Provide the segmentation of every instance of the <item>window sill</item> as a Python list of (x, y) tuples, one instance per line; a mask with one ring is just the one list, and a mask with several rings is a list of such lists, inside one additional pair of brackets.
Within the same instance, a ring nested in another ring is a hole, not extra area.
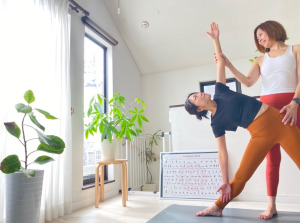
[[(90, 189), (91, 188), (95, 187), (95, 183), (91, 183), (89, 184), (83, 185), (82, 190)], [(115, 180), (107, 180), (103, 183), (106, 184), (107, 184), (115, 182)], [(99, 181), (99, 185), (100, 187), (100, 183)]]

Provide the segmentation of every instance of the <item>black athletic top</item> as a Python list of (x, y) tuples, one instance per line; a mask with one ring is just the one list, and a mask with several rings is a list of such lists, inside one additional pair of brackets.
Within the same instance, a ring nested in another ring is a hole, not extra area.
[(217, 110), (215, 114), (211, 118), (211, 124), (214, 134), (216, 138), (224, 135), (226, 131), (236, 131), (238, 126), (245, 128), (247, 128), (254, 119), (261, 107), (262, 103), (254, 98), (233, 91), (229, 89), (229, 87), (219, 82), (215, 83), (215, 91), (214, 100), (217, 104)]

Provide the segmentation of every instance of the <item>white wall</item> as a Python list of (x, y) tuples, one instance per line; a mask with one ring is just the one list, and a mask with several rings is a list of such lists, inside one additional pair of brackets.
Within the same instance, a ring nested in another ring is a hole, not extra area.
[[(146, 76), (143, 77), (143, 98), (145, 99), (147, 106), (151, 108), (151, 112), (147, 111), (147, 116), (150, 120), (151, 124), (146, 131), (153, 132), (158, 129), (165, 131), (171, 131), (172, 129), (169, 120), (169, 106), (183, 104), (188, 94), (195, 91), (199, 91), (199, 81), (210, 81), (216, 79), (216, 69), (214, 63), (204, 66)], [(282, 159), (280, 181), (278, 192), (278, 200), (285, 201), (299, 202), (300, 198), (300, 174), (298, 169), (282, 149)], [(231, 132), (226, 133), (228, 150), (230, 162), (229, 168), (230, 172), (230, 177), (232, 177), (237, 169), (240, 161), (249, 139), (249, 134), (246, 129), (239, 128), (235, 133)], [(256, 200), (266, 201), (265, 166), (265, 162), (263, 162), (246, 186), (243, 192), (237, 199)], [(204, 150), (217, 150), (216, 144), (210, 126), (210, 121), (204, 121), (205, 123), (199, 123), (199, 132), (197, 140), (201, 141), (201, 146), (195, 145), (194, 146), (187, 142), (185, 147), (181, 145), (181, 151)], [(242, 72), (247, 73), (251, 65), (248, 60), (251, 57), (232, 61), (235, 66)], [(242, 93), (252, 96), (260, 96), (261, 82), (260, 80), (253, 87), (249, 88), (242, 86)], [(155, 162), (151, 167), (154, 173), (154, 182), (158, 184), (159, 180), (159, 162)], [(228, 70), (227, 77), (232, 77)]]
[[(83, 57), (84, 53), (83, 49), (83, 45), (85, 29), (81, 19), (82, 13), (78, 14), (70, 10), (71, 16), (71, 75), (72, 97), (72, 106), (76, 113), (72, 115), (73, 151), (72, 159), (73, 163), (72, 175), (73, 193), (73, 211), (94, 203), (94, 196), (95, 190), (94, 188), (82, 190), (83, 162), (83, 132), (84, 128), (83, 117)], [(90, 13), (89, 18), (92, 20), (119, 42), (117, 46), (108, 49), (111, 58), (113, 55), (112, 66), (108, 68), (110, 73), (114, 75), (110, 79), (110, 83), (113, 88), (113, 92), (117, 92), (122, 94), (130, 101), (137, 97), (141, 97), (141, 76), (130, 54), (117, 29), (113, 23), (104, 3), (98, 0), (91, 0), (87, 1), (83, 0), (76, 0), (76, 2)], [(117, 194), (121, 188), (120, 179), (120, 169), (118, 165), (112, 170), (114, 171), (115, 183), (105, 184), (105, 198), (113, 196)]]

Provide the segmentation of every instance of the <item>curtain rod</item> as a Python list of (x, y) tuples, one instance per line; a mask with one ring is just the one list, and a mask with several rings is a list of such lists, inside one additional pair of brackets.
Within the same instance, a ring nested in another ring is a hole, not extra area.
[(85, 17), (82, 17), (82, 22), (86, 25), (93, 31), (97, 34), (99, 35), (109, 43), (114, 46), (116, 46), (118, 43), (118, 41), (116, 40), (100, 27), (88, 17), (87, 16), (83, 16)]
[[(68, 0), (71, 4), (69, 4), (69, 7), (76, 12), (79, 13), (79, 11), (81, 11), (86, 15), (84, 16), (89, 16), (89, 12), (87, 11), (83, 8), (77, 3), (73, 0)], [(74, 5), (71, 5), (72, 3)]]

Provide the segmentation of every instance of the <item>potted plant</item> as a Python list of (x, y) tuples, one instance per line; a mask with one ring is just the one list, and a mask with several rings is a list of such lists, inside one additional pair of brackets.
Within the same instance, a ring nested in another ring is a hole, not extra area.
[[(91, 121), (85, 125), (85, 137), (87, 138), (91, 135), (93, 135), (97, 132), (101, 133), (101, 140), (102, 144), (101, 149), (101, 160), (114, 160), (116, 148), (119, 142), (125, 137), (130, 141), (135, 137), (142, 133), (142, 126), (143, 122), (149, 122), (147, 118), (143, 115), (145, 107), (144, 101), (139, 98), (135, 98), (134, 102), (130, 103), (127, 103), (126, 98), (119, 93), (115, 93), (113, 97), (109, 100), (99, 93), (90, 100), (89, 107), (87, 112), (87, 116), (91, 118)], [(103, 108), (104, 108), (106, 104), (108, 108), (108, 112), (104, 112)]]
[(159, 130), (152, 134), (148, 134), (146, 138), (146, 147), (145, 152), (146, 160), (147, 178), (147, 183), (142, 186), (142, 190), (145, 191), (156, 191), (156, 183), (155, 185), (152, 181), (152, 177), (153, 177), (150, 169), (149, 164), (157, 160), (158, 157), (153, 150), (154, 147), (158, 145), (159, 140), (161, 140), (161, 130)]
[[(40, 151), (49, 153), (60, 154), (64, 151), (65, 145), (64, 141), (56, 135), (46, 135), (42, 132), (45, 128), (37, 119), (30, 104), (34, 102), (35, 98), (32, 90), (27, 90), (24, 95), (24, 98), (28, 105), (21, 103), (15, 105), (16, 110), (23, 115), (22, 121), (20, 127), (14, 122), (8, 122), (4, 123), (5, 127), (9, 133), (18, 139), (24, 149), (24, 159), (20, 160), (18, 155), (10, 155), (2, 160), (0, 170), (6, 174), (6, 222), (31, 222), (33, 223), (38, 222), (40, 210), (40, 205), (42, 189), (43, 175), (43, 170), (37, 170), (29, 169), (29, 166), (34, 163), (39, 164), (44, 164), (53, 161), (53, 158), (45, 155), (41, 155), (34, 160), (32, 160), (31, 155), (36, 152)], [(34, 110), (43, 115), (48, 119), (58, 119), (45, 111), (37, 108)], [(30, 138), (28, 139), (26, 134), (29, 129), (34, 130), (37, 134), (37, 138)], [(32, 140), (38, 140), (39, 144), (36, 150), (29, 150), (29, 145), (32, 144)], [(34, 126), (27, 123), (28, 117), (34, 125)]]

